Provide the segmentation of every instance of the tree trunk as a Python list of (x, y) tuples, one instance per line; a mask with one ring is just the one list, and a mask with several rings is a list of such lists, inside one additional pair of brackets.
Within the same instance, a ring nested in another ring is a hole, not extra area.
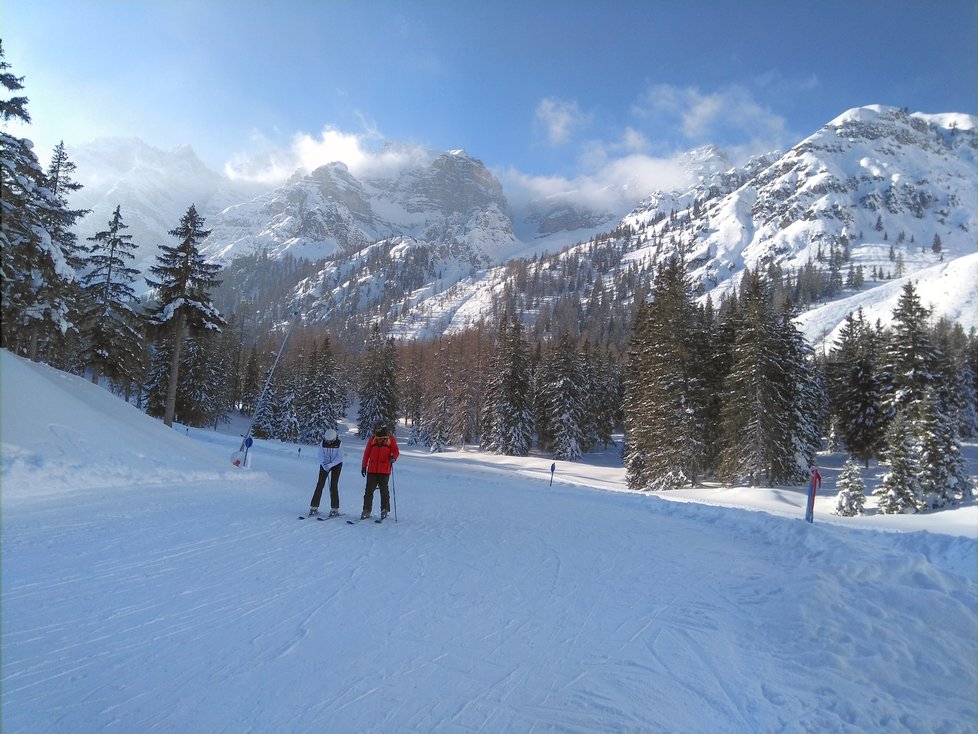
[(173, 351), (167, 388), (167, 395), (164, 416), (164, 425), (171, 427), (174, 421), (180, 360), (184, 322), (184, 314), (179, 310), (175, 318)]

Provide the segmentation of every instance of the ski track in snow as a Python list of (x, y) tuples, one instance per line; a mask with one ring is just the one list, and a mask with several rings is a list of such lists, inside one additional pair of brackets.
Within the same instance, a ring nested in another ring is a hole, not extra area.
[[(400, 521), (380, 526), (295, 522), (291, 509), (308, 493), (269, 483), (230, 502), (224, 487), (201, 485), (171, 492), (168, 503), (140, 507), (137, 491), (121, 513), (118, 496), (70, 510), (7, 511), (4, 544), (4, 703), (10, 731), (50, 730), (187, 731), (663, 731), (871, 730), (895, 725), (874, 713), (898, 711), (917, 685), (877, 686), (873, 706), (846, 706), (848, 681), (832, 671), (851, 671), (853, 657), (879, 674), (884, 668), (919, 670), (901, 636), (930, 633), (928, 621), (942, 619), (941, 609), (975, 603), (923, 558), (909, 564), (872, 533), (843, 547), (881, 555), (878, 564), (842, 560), (818, 534), (840, 531), (780, 519), (774, 533), (754, 513), (690, 507), (639, 496), (528, 487), (494, 475), (444, 471), (438, 483), (408, 461), (399, 465)], [(960, 724), (970, 705), (963, 696), (907, 730)], [(968, 672), (932, 659), (925, 673), (953, 692)], [(870, 608), (846, 608), (846, 586), (884, 583), (879, 600), (864, 591), (854, 597)], [(896, 601), (921, 611), (918, 629), (887, 629), (890, 616), (902, 627), (912, 617), (889, 611)], [(907, 598), (893, 599), (892, 574), (908, 576)], [(343, 487), (346, 511), (360, 502), (352, 482)], [(812, 668), (824, 682), (812, 690)]]
[[(887, 533), (752, 511), (668, 501), (652, 496), (547, 483), (549, 471), (515, 470), (481, 455), (431, 456), (406, 446), (394, 479), (398, 518), (383, 523), (297, 522), (316, 480), (314, 456), (297, 459), (294, 448), (258, 443), (249, 480), (212, 479), (142, 484), (32, 494), (21, 487), (2, 496), (2, 727), (4, 732), (238, 733), (243, 732), (870, 732), (975, 732), (978, 629), (974, 538), (927, 533)], [(359, 511), (363, 484), (354, 470), (340, 477), (341, 508), (349, 518)], [(220, 445), (214, 461), (225, 461), (240, 439), (201, 431), (194, 446)], [(346, 441), (348, 464), (355, 465), (361, 443)]]

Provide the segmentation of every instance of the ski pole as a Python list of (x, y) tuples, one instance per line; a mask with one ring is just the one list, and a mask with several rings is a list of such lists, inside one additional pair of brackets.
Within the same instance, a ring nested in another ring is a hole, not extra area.
[(391, 465), (391, 494), (393, 506), (394, 515), (395, 519), (395, 524), (397, 521), (397, 516), (396, 495), (394, 481), (393, 462)]

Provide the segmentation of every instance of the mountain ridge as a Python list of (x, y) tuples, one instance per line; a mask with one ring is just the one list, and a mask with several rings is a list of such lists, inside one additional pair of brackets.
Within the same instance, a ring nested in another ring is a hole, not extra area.
[[(705, 146), (680, 156), (692, 184), (681, 190), (649, 192), (628, 212), (598, 211), (564, 195), (536, 201), (518, 213), (509, 203), (502, 185), (480, 160), (459, 149), (435, 155), (427, 165), (410, 167), (393, 176), (356, 178), (342, 162), (295, 174), (284, 184), (210, 214), (205, 255), (226, 264), (245, 254), (291, 255), (323, 263), (319, 273), (296, 284), (289, 305), (314, 320), (340, 317), (382, 321), (403, 338), (428, 337), (469, 327), (495, 312), (494, 294), (520, 289), (508, 264), (515, 257), (552, 260), (595, 257), (595, 247), (605, 254), (575, 295), (583, 305), (595, 293), (610, 287), (620, 302), (634, 297), (622, 283), (648, 282), (657, 263), (676, 254), (684, 257), (699, 297), (718, 301), (736, 287), (743, 268), (777, 268), (794, 274), (806, 268), (822, 272), (829, 282), (827, 302), (860, 298), (872, 305), (876, 286), (907, 277), (939, 278), (948, 269), (935, 266), (974, 253), (977, 210), (975, 117), (956, 113), (924, 114), (877, 105), (849, 109), (786, 151), (757, 156), (736, 167), (716, 146)], [(934, 296), (938, 310), (946, 300), (967, 329), (975, 325), (961, 293)], [(232, 194), (216, 179), (203, 177), (208, 202), (221, 203)], [(811, 339), (828, 337), (837, 325), (808, 320)], [(512, 303), (532, 321), (541, 305), (517, 298)], [(968, 258), (965, 271), (976, 271)]]

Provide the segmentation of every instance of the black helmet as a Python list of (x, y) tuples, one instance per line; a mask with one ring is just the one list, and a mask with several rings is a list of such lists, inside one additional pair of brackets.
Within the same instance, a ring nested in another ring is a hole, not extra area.
[(374, 427), (374, 434), (383, 436), (388, 435), (388, 430), (386, 426), (382, 423), (378, 422)]

